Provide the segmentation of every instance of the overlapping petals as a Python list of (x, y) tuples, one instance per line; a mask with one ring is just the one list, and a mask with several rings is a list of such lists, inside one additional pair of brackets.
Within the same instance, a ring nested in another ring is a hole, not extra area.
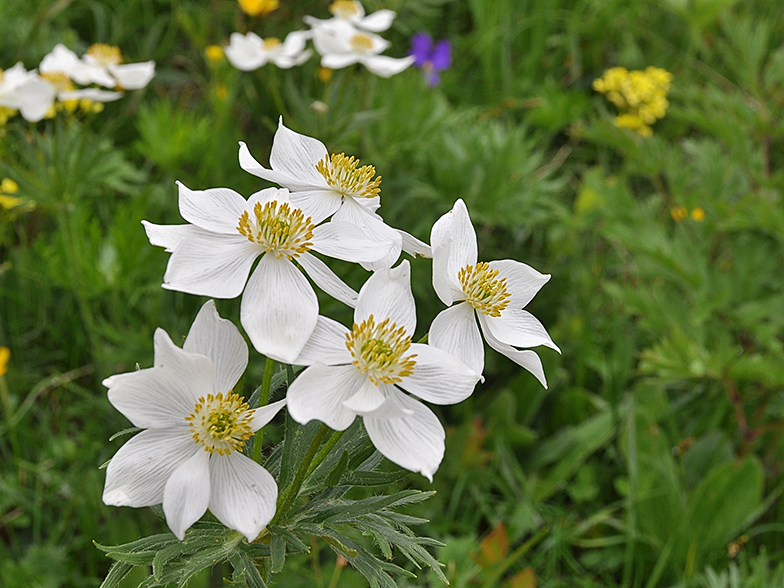
[(155, 63), (152, 61), (124, 64), (118, 48), (100, 44), (92, 45), (80, 59), (74, 52), (63, 45), (58, 43), (44, 58), (39, 67), (40, 73), (62, 73), (78, 84), (86, 85), (94, 83), (109, 88), (119, 87), (120, 89), (133, 90), (145, 87), (151, 80), (155, 72)]
[(288, 393), (288, 405), (291, 417), (302, 424), (317, 419), (338, 430), (346, 429), (358, 414), (362, 416), (371, 439), (378, 450), (389, 459), (405, 468), (420, 472), (431, 480), (441, 461), (444, 450), (444, 430), (437, 418), (423, 403), (403, 393), (402, 389), (424, 400), (438, 404), (453, 404), (469, 396), (481, 376), (450, 354), (431, 346), (410, 342), (417, 322), (410, 286), (410, 266), (405, 260), (399, 267), (375, 271), (359, 292), (352, 331), (327, 317), (320, 317), (311, 337), (294, 363), (308, 366), (292, 384)]
[(467, 210), (462, 200), (458, 200), (452, 210), (438, 220), (431, 231), (431, 245), (433, 252), (433, 286), (440, 299), (450, 307), (440, 313), (432, 323), (429, 336), (429, 344), (453, 354), (471, 368), (481, 372), (484, 365), (484, 352), (479, 328), (488, 344), (534, 374), (545, 388), (547, 383), (540, 359), (534, 351), (516, 349), (543, 345), (560, 352), (542, 324), (530, 313), (522, 309), (550, 278), (527, 265), (513, 260), (496, 261), (485, 264), (477, 263), (477, 249), (476, 236)]
[[(244, 291), (241, 307), (241, 322), (259, 353), (288, 364), (298, 355), (316, 326), (318, 307), (316, 294), (306, 278), (294, 263), (294, 259), (321, 289), (350, 306), (356, 303), (357, 294), (337, 277), (312, 251), (343, 260), (355, 262), (369, 262), (385, 257), (394, 244), (387, 241), (371, 241), (357, 226), (344, 222), (333, 222), (316, 226), (304, 211), (292, 205), (288, 191), (272, 188), (256, 193), (247, 200), (232, 190), (220, 188), (194, 192), (179, 183), (179, 205), (182, 216), (190, 225), (161, 226), (143, 221), (150, 241), (172, 253), (164, 278), (164, 288), (195, 294), (231, 299)], [(251, 276), (251, 269), (258, 256), (262, 257)]]
[(305, 49), (306, 41), (311, 35), (310, 31), (295, 31), (287, 35), (286, 39), (282, 42), (275, 38), (262, 39), (253, 32), (244, 35), (235, 32), (231, 34), (229, 45), (224, 48), (226, 56), (233, 66), (244, 71), (252, 71), (270, 62), (281, 68), (287, 69), (304, 63), (311, 55), (311, 51)]
[(333, 14), (333, 18), (328, 20), (318, 19), (311, 16), (306, 16), (305, 21), (313, 26), (340, 21), (346, 22), (358, 28), (366, 31), (379, 32), (387, 30), (391, 25), (396, 15), (394, 11), (386, 9), (379, 10), (367, 16), (361, 3), (356, 0), (336, 0), (330, 5), (329, 10)]
[[(219, 317), (213, 301), (208, 301), (199, 312), (181, 350), (161, 328), (156, 331), (154, 367), (107, 378), (103, 384), (109, 388), (109, 401), (136, 426), (146, 429), (125, 444), (109, 462), (103, 500), (108, 505), (138, 507), (162, 504), (169, 528), (181, 540), (186, 530), (209, 509), (223, 524), (242, 533), (251, 542), (274, 516), (278, 488), (271, 474), (238, 451), (250, 435), (268, 423), (284, 404), (285, 400), (252, 411), (230, 392), (247, 366), (248, 350), (240, 333), (232, 323)], [(200, 423), (199, 416), (210, 422), (230, 423), (217, 433)], [(229, 413), (235, 420), (224, 418)]]

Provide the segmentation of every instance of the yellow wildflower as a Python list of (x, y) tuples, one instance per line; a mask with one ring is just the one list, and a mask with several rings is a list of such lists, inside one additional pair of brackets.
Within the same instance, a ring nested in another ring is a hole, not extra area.
[(328, 83), (331, 79), (333, 70), (329, 68), (320, 66), (317, 71), (318, 79), (323, 83)]
[(19, 187), (17, 183), (13, 180), (9, 178), (3, 178), (0, 182), (0, 192), (7, 194), (14, 194), (19, 191)]
[(684, 220), (688, 215), (688, 210), (683, 205), (678, 205), (671, 208), (670, 213), (672, 217), (676, 222), (680, 222)]
[(222, 47), (218, 45), (210, 45), (205, 48), (205, 55), (208, 60), (212, 63), (216, 63), (221, 60), (224, 54)]
[(2, 346), (0, 349), (0, 376), (7, 374), (7, 364), (10, 357), (10, 351), (8, 347)]
[(251, 16), (265, 16), (279, 7), (279, 0), (238, 0), (241, 9), (247, 14)]
[(621, 111), (614, 121), (619, 128), (628, 128), (643, 136), (650, 136), (652, 132), (651, 125), (663, 117), (669, 104), (666, 97), (672, 80), (672, 74), (660, 68), (649, 66), (644, 71), (640, 70), (629, 71), (622, 67), (614, 67), (605, 71), (601, 78), (594, 80), (593, 88), (604, 95)]
[(697, 207), (692, 210), (690, 215), (691, 219), (697, 222), (702, 222), (705, 218), (705, 211), (701, 207)]

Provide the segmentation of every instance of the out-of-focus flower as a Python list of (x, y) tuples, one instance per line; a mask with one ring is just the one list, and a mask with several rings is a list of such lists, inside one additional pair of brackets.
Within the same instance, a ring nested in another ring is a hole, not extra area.
[(441, 40), (435, 43), (428, 33), (416, 33), (412, 38), (412, 46), (410, 55), (414, 57), (413, 65), (423, 70), (428, 84), (431, 88), (437, 86), (440, 82), (440, 77), (439, 72), (448, 69), (451, 65), (451, 43), (447, 40)]
[(457, 200), (452, 210), (441, 217), (434, 225), (431, 234), (431, 244), (433, 252), (433, 286), (440, 299), (449, 307), (437, 316), (430, 327), (429, 343), (454, 355), (473, 370), (482, 373), (484, 365), (484, 350), (481, 333), (490, 346), (531, 372), (546, 388), (547, 384), (540, 358), (534, 351), (516, 349), (543, 345), (560, 352), (541, 323), (530, 313), (523, 309), (550, 277), (540, 273), (528, 265), (512, 260), (477, 262), (477, 246), (476, 235), (463, 200)]
[(279, 0), (238, 0), (238, 4), (243, 11), (250, 16), (265, 16), (271, 12), (279, 8)]
[(264, 168), (251, 154), (244, 142), (240, 142), (239, 163), (245, 171), (289, 189), (292, 203), (302, 209), (316, 224), (331, 216), (334, 221), (346, 221), (362, 228), (367, 237), (373, 241), (394, 244), (388, 255), (374, 263), (362, 263), (365, 268), (375, 269), (391, 266), (398, 258), (402, 249), (409, 253), (430, 256), (430, 247), (408, 234), (388, 226), (375, 212), (379, 205), (379, 198), (381, 178), (376, 176), (374, 166), (359, 166), (359, 161), (342, 153), (330, 155), (323, 143), (316, 139), (299, 134), (285, 127), (281, 117), (278, 129), (274, 137), (270, 159), (271, 169)]
[(10, 358), (10, 349), (4, 346), (0, 346), (0, 376), (4, 376), (7, 372), (7, 365)]
[(254, 70), (270, 62), (281, 68), (290, 68), (304, 63), (311, 56), (311, 51), (305, 49), (306, 41), (311, 35), (310, 31), (296, 31), (288, 34), (284, 41), (271, 37), (264, 40), (251, 31), (246, 36), (236, 32), (231, 34), (229, 45), (224, 48), (226, 56), (233, 66), (244, 71)]
[[(356, 303), (356, 293), (331, 271), (325, 263), (309, 251), (352, 262), (373, 261), (386, 256), (393, 242), (371, 242), (356, 225), (345, 222), (315, 225), (309, 216), (290, 202), (287, 190), (271, 188), (256, 193), (247, 200), (233, 190), (221, 188), (194, 192), (179, 183), (179, 211), (190, 224), (161, 226), (142, 221), (151, 243), (172, 252), (164, 278), (164, 288), (193, 294), (232, 299), (243, 292), (240, 320), (255, 348), (263, 355), (288, 364), (300, 353), (316, 325), (319, 310), (316, 294), (307, 279), (294, 263), (294, 259), (323, 291), (353, 307)], [(260, 261), (248, 280), (251, 266), (260, 255)]]
[(438, 404), (458, 403), (470, 395), (480, 376), (448, 353), (431, 346), (410, 342), (416, 326), (415, 303), (410, 287), (410, 268), (407, 260), (398, 267), (376, 271), (360, 290), (351, 330), (328, 318), (321, 316), (310, 340), (293, 364), (308, 366), (291, 385), (287, 395), (289, 412), (293, 419), (304, 424), (316, 418), (336, 430), (345, 430), (360, 414), (370, 438), (378, 450), (389, 459), (402, 467), (419, 472), (431, 480), (442, 459), (444, 451), (444, 430), (437, 418), (424, 404), (402, 392), (400, 388), (424, 400)]
[(219, 45), (210, 45), (205, 48), (205, 55), (208, 61), (212, 63), (217, 63), (223, 58), (224, 54), (223, 48)]
[(120, 448), (108, 465), (103, 500), (106, 505), (140, 507), (161, 504), (170, 529), (181, 541), (187, 529), (209, 509), (218, 520), (253, 541), (275, 514), (277, 486), (273, 477), (261, 466), (240, 451), (251, 436), (270, 421), (285, 404), (284, 400), (252, 410), (232, 389), (247, 368), (248, 350), (242, 335), (230, 321), (220, 318), (211, 299), (203, 305), (189, 332), (181, 350), (161, 328), (155, 331), (154, 367), (109, 377), (102, 382), (108, 389), (109, 401), (137, 427), (145, 429)]
[(7, 209), (13, 208), (21, 204), (24, 200), (21, 198), (12, 196), (12, 194), (16, 194), (19, 190), (18, 184), (10, 178), (3, 178), (0, 182), (0, 207)]
[(396, 15), (394, 11), (383, 9), (366, 16), (364, 9), (361, 3), (355, 0), (335, 0), (329, 7), (329, 11), (333, 14), (333, 18), (325, 20), (315, 18), (311, 16), (306, 16), (304, 20), (313, 26), (340, 21), (346, 22), (359, 29), (374, 32), (381, 32), (387, 30), (390, 26)]
[(306, 19), (312, 26), (313, 40), (316, 49), (322, 57), (321, 66), (333, 69), (340, 69), (359, 62), (376, 75), (383, 77), (389, 77), (399, 73), (409, 67), (414, 61), (414, 57), (394, 58), (380, 54), (389, 47), (390, 42), (371, 32), (361, 31), (345, 20), (335, 19), (328, 21), (314, 22)]
[[(87, 111), (93, 111), (93, 104), (117, 100), (123, 96), (122, 92), (107, 91), (95, 88), (76, 89), (70, 78), (64, 72), (52, 71), (41, 74), (41, 79), (48, 83), (54, 91), (54, 96), (50, 102), (45, 116), (50, 118), (56, 114), (55, 100), (59, 101), (66, 110), (72, 113), (80, 106)], [(49, 95), (47, 92), (40, 91), (41, 95), (40, 100)]]
[(593, 82), (593, 89), (602, 93), (621, 111), (614, 121), (615, 125), (621, 128), (628, 128), (643, 136), (650, 136), (652, 132), (651, 125), (657, 120), (663, 118), (669, 103), (666, 98), (672, 79), (672, 74), (663, 69), (650, 66), (643, 70), (629, 71), (622, 67), (616, 67), (606, 70), (602, 76)]
[(705, 212), (703, 208), (699, 207), (695, 207), (690, 214), (690, 218), (696, 222), (702, 222), (705, 218)]
[(35, 70), (27, 71), (21, 62), (6, 71), (0, 71), (0, 108), (5, 108), (5, 116), (10, 117), (18, 110), (25, 120), (32, 122), (40, 121), (48, 112), (56, 95), (56, 91), (50, 84), (39, 77)]
[(333, 70), (327, 67), (321, 66), (318, 69), (317, 74), (321, 82), (326, 84), (332, 79)]
[(688, 214), (688, 210), (685, 206), (681, 205), (675, 205), (670, 210), (670, 214), (675, 222), (680, 222), (687, 218)]
[(75, 82), (82, 85), (94, 83), (105, 87), (132, 90), (143, 88), (148, 84), (154, 75), (156, 62), (152, 61), (126, 64), (122, 63), (123, 59), (119, 48), (105, 44), (99, 43), (91, 46), (81, 59), (72, 51), (61, 44), (56, 45), (50, 53), (46, 55), (39, 66), (39, 70), (42, 74), (49, 73), (62, 73)]

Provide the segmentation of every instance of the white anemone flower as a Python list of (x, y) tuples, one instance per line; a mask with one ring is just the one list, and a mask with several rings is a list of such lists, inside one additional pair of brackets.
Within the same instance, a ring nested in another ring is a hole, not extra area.
[(434, 413), (419, 401), (402, 392), (400, 388), (424, 400), (438, 404), (453, 404), (461, 401), (471, 394), (480, 376), (452, 355), (429, 345), (410, 342), (416, 326), (416, 310), (410, 284), (410, 268), (407, 260), (396, 268), (377, 270), (360, 289), (352, 330), (322, 315), (311, 337), (294, 364), (308, 366), (291, 385), (287, 395), (289, 412), (293, 419), (304, 424), (316, 418), (336, 430), (345, 430), (360, 414), (370, 438), (377, 449), (390, 460), (407, 469), (420, 472), (430, 480), (440, 464), (444, 451), (444, 429)]
[(402, 58), (394, 58), (380, 54), (389, 47), (390, 43), (378, 35), (371, 32), (361, 31), (345, 20), (332, 20), (313, 24), (313, 41), (317, 51), (322, 56), (321, 66), (332, 69), (341, 69), (359, 62), (374, 74), (385, 78), (400, 73), (411, 65), (415, 59), (412, 55)]
[(366, 16), (364, 8), (361, 3), (355, 0), (336, 0), (329, 6), (329, 10), (333, 15), (333, 19), (324, 20), (315, 18), (311, 16), (306, 16), (304, 20), (309, 24), (315, 26), (336, 21), (344, 21), (349, 23), (357, 28), (367, 31), (376, 32), (381, 32), (389, 29), (396, 15), (394, 11), (386, 9), (380, 10)]
[(186, 530), (209, 509), (224, 525), (241, 533), (250, 541), (254, 540), (275, 514), (277, 495), (277, 483), (265, 469), (242, 453), (243, 446), (254, 433), (268, 423), (285, 404), (285, 400), (252, 410), (232, 389), (247, 367), (248, 349), (241, 334), (231, 322), (219, 317), (213, 301), (208, 301), (199, 312), (181, 349), (175, 345), (165, 331), (157, 329), (155, 333), (154, 367), (112, 376), (104, 380), (110, 402), (136, 426), (145, 429), (122, 446), (109, 463), (103, 497), (106, 505), (140, 507), (161, 504), (170, 529), (182, 541)]
[(331, 216), (333, 221), (346, 221), (360, 227), (371, 240), (382, 242), (393, 241), (394, 247), (386, 257), (374, 263), (362, 263), (363, 267), (370, 269), (389, 267), (398, 259), (401, 249), (413, 255), (430, 256), (430, 247), (407, 233), (388, 226), (374, 211), (379, 207), (381, 178), (376, 176), (375, 169), (372, 165), (359, 166), (359, 161), (342, 153), (330, 155), (323, 143), (314, 138), (299, 134), (285, 127), (281, 116), (274, 138), (270, 158), (271, 169), (264, 168), (251, 154), (244, 142), (240, 142), (239, 163), (244, 170), (263, 179), (286, 187), (291, 193), (291, 202), (299, 207), (317, 223)]
[[(292, 363), (307, 341), (316, 325), (318, 314), (318, 303), (315, 291), (294, 261), (328, 294), (353, 307), (356, 302), (357, 293), (339, 279), (312, 251), (349, 262), (372, 261), (386, 256), (393, 243), (369, 241), (359, 228), (347, 222), (326, 223), (316, 226), (309, 216), (290, 202), (288, 190), (271, 188), (256, 193), (247, 200), (233, 190), (222, 188), (193, 192), (178, 181), (180, 213), (189, 225), (160, 226), (143, 221), (151, 243), (172, 252), (164, 277), (163, 288), (218, 298), (234, 298), (244, 291), (241, 304), (241, 322), (256, 349), (267, 357), (286, 363)], [(260, 261), (251, 275), (251, 266), (260, 255)]]
[(51, 85), (39, 77), (35, 70), (29, 71), (20, 62), (7, 70), (0, 70), (0, 107), (19, 111), (28, 122), (39, 122), (46, 114), (54, 101), (56, 93)]
[(229, 45), (224, 47), (225, 55), (233, 66), (244, 71), (252, 71), (272, 61), (277, 67), (287, 69), (302, 64), (311, 56), (311, 51), (305, 49), (306, 41), (311, 35), (310, 31), (296, 31), (288, 34), (283, 42), (276, 38), (270, 37), (264, 40), (251, 31), (246, 36), (236, 32), (231, 34)]
[(551, 276), (542, 274), (526, 264), (512, 260), (477, 262), (477, 238), (466, 207), (462, 200), (457, 200), (452, 210), (444, 215), (434, 224), (431, 234), (431, 245), (433, 249), (433, 286), (440, 299), (449, 307), (440, 313), (431, 324), (428, 343), (453, 354), (474, 370), (482, 372), (484, 365), (484, 348), (477, 319), (485, 339), (490, 346), (534, 374), (546, 389), (547, 384), (540, 358), (534, 351), (516, 349), (543, 345), (560, 352), (539, 320), (523, 309)]
[(77, 83), (84, 85), (94, 83), (111, 88), (118, 87), (122, 89), (131, 90), (143, 88), (151, 81), (155, 71), (155, 61), (123, 64), (120, 49), (114, 46), (99, 43), (91, 46), (81, 59), (71, 50), (61, 44), (56, 45), (50, 53), (46, 55), (39, 66), (40, 73), (61, 72)]

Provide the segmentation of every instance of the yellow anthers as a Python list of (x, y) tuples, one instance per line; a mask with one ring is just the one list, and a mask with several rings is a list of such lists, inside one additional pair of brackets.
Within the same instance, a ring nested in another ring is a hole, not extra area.
[(49, 82), (58, 92), (71, 91), (75, 89), (75, 88), (70, 78), (66, 73), (58, 71), (53, 71), (40, 74), (40, 77)]
[(104, 67), (111, 65), (119, 65), (123, 61), (120, 48), (116, 46), (112, 46), (104, 43), (97, 43), (92, 45), (87, 49), (86, 54), (91, 56), (98, 64)]
[(279, 8), (279, 0), (238, 0), (240, 8), (247, 14), (251, 16), (265, 16), (271, 12)]
[(273, 37), (269, 37), (265, 39), (262, 42), (264, 50), (270, 51), (281, 45), (280, 39)]
[(508, 305), (510, 296), (506, 286), (506, 278), (498, 278), (498, 270), (490, 270), (488, 262), (479, 262), (475, 266), (467, 265), (459, 271), (458, 278), (467, 301), (478, 311), (497, 318)]
[(663, 117), (669, 104), (666, 97), (672, 81), (672, 74), (663, 69), (650, 66), (643, 70), (629, 71), (622, 67), (616, 67), (606, 70), (601, 78), (594, 80), (593, 88), (607, 97), (621, 112), (613, 122), (620, 128), (628, 128), (644, 136), (650, 136), (652, 132), (651, 125)]
[(326, 180), (328, 184), (343, 196), (371, 198), (378, 196), (380, 191), (381, 177), (375, 177), (375, 166), (369, 165), (358, 167), (359, 161), (352, 156), (348, 157), (343, 153), (327, 156), (316, 164), (316, 169)]
[(360, 12), (357, 1), (352, 0), (335, 0), (328, 8), (331, 14), (340, 18), (347, 19), (360, 14)]
[(368, 375), (372, 382), (377, 385), (384, 384), (395, 384), (413, 373), (416, 354), (405, 355), (409, 349), (411, 342), (403, 327), (399, 328), (388, 318), (376, 325), (373, 315), (371, 315), (359, 325), (355, 323), (351, 332), (346, 335), (347, 339), (346, 346), (352, 356), (352, 363), (363, 373)]
[(285, 256), (290, 259), (308, 251), (312, 246), (313, 231), (315, 227), (310, 217), (305, 217), (300, 209), (291, 207), (288, 203), (280, 203), (273, 201), (264, 204), (256, 203), (253, 212), (253, 220), (247, 211), (243, 212), (239, 219), (237, 230), (251, 241), (258, 244), (264, 248), (265, 252), (270, 252), (279, 258)]
[(355, 33), (351, 38), (349, 42), (352, 47), (356, 52), (360, 53), (364, 53), (371, 50), (373, 47), (373, 41), (371, 37), (365, 34), (359, 33)]
[(216, 452), (220, 455), (228, 455), (233, 450), (241, 450), (247, 441), (252, 435), (251, 424), (253, 413), (242, 397), (229, 393), (208, 394), (206, 398), (202, 397), (198, 400), (192, 413), (184, 418), (188, 422), (194, 442), (210, 453)]

